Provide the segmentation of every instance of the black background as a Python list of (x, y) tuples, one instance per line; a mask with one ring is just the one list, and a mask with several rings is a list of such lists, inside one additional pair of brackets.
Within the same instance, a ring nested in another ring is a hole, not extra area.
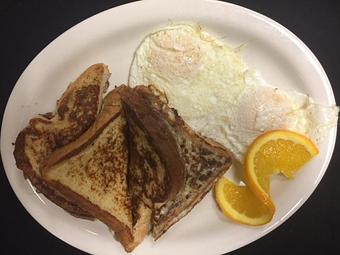
[[(81, 21), (99, 12), (129, 1), (63, 0), (36, 1), (32, 0), (1, 0), (0, 5), (0, 58), (1, 120), (6, 103), (12, 89), (20, 75), (33, 58), (49, 43), (66, 30)], [(340, 254), (340, 184), (339, 141), (329, 168), (317, 189), (310, 198), (288, 221), (266, 236), (230, 254)], [(252, 0), (250, 1), (229, 1), (259, 12), (281, 23), (298, 36), (312, 50), (323, 66), (329, 78), (338, 102), (340, 98), (340, 5), (338, 1), (290, 1)], [(0, 254), (86, 254), (63, 242), (48, 232), (34, 220), (22, 206), (14, 194), (7, 179), (1, 163), (0, 178), (0, 197), (1, 229)]]

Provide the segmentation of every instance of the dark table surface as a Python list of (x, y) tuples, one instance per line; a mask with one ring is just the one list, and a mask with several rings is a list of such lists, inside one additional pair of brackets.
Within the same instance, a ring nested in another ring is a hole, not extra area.
[[(81, 21), (99, 12), (127, 2), (128, 1), (60, 0), (37, 1), (33, 0), (2, 0), (0, 3), (1, 53), (0, 57), (1, 65), (0, 71), (1, 121), (7, 100), (15, 83), (30, 61), (49, 43), (66, 30)], [(331, 163), (325, 175), (317, 189), (303, 206), (287, 221), (268, 235), (230, 254), (340, 254), (340, 159), (339, 138)], [(340, 99), (340, 5), (338, 1), (301, 1), (283, 0), (279, 1), (263, 0), (231, 1), (232, 2), (259, 12), (277, 21), (297, 35), (312, 50), (323, 66), (331, 82), (338, 104)], [(70, 246), (52, 235), (36, 222), (22, 206), (8, 183), (2, 164), (0, 169), (1, 226), (0, 254), (84, 254), (85, 253)]]

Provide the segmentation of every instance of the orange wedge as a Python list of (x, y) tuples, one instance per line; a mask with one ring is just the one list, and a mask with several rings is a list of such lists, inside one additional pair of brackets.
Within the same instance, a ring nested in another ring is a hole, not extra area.
[(315, 144), (310, 139), (305, 136), (295, 132), (287, 130), (273, 130), (275, 131), (270, 131), (256, 138), (249, 148), (245, 160), (245, 181), (249, 187), (260, 200), (267, 204), (272, 204), (270, 197), (270, 175), (277, 173), (281, 173), (288, 178), (293, 178), (295, 173), (305, 164), (318, 154), (318, 150)]
[(223, 177), (217, 183), (215, 187), (215, 197), (217, 202), (223, 213), (238, 222), (250, 225), (262, 225), (271, 221), (275, 211), (275, 206), (270, 197), (270, 175), (277, 173), (281, 173), (288, 178), (293, 178), (294, 174), (305, 164), (318, 154), (318, 150), (315, 144), (308, 138), (298, 133), (286, 130), (270, 131), (258, 137), (250, 146), (246, 155), (245, 164), (245, 180), (248, 186), (238, 186)]
[(223, 177), (216, 182), (215, 191), (215, 196), (217, 203), (224, 214), (236, 222), (254, 226), (258, 225), (262, 225), (268, 223), (272, 218), (274, 214), (275, 210), (275, 206), (268, 206), (261, 202), (253, 193), (247, 186), (240, 186), (235, 184), (227, 179)]

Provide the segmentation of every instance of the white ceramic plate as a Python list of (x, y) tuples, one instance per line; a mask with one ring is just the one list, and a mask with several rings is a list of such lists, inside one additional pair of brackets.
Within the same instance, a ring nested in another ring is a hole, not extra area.
[[(21, 171), (16, 170), (12, 143), (21, 129), (34, 114), (53, 110), (57, 99), (65, 89), (69, 82), (75, 79), (85, 68), (94, 63), (101, 62), (108, 64), (112, 73), (111, 84), (119, 84), (127, 82), (129, 66), (135, 49), (146, 34), (156, 28), (176, 21), (191, 21), (200, 23), (204, 28), (233, 45), (247, 43), (247, 47), (243, 52), (243, 56), (250, 67), (256, 67), (268, 82), (280, 88), (291, 88), (310, 95), (319, 103), (326, 105), (334, 105), (334, 96), (326, 74), (318, 61), (309, 49), (295, 36), (285, 28), (272, 20), (257, 13), (235, 5), (212, 1), (176, 1), (171, 0), (160, 1), (151, 0), (129, 4), (108, 10), (83, 21), (60, 36), (45, 48), (30, 64), (21, 76), (13, 90), (7, 105), (2, 125), (1, 148), (3, 163), (9, 180), (18, 198), (30, 214), (51, 233), (68, 243), (86, 252), (100, 254), (124, 254), (122, 247), (115, 241), (105, 225), (97, 221), (93, 222), (78, 219), (71, 216), (42, 196), (37, 194), (24, 179)], [(320, 154), (292, 181), (276, 178), (272, 186), (273, 198), (277, 206), (277, 211), (272, 222), (262, 227), (251, 228), (235, 224), (221, 215), (216, 206), (211, 193), (187, 216), (169, 230), (159, 241), (154, 242), (148, 237), (132, 254), (154, 254), (173, 255), (179, 251), (183, 254), (216, 254), (231, 251), (247, 244), (270, 232), (290, 217), (306, 200), (317, 186), (328, 166), (334, 147), (336, 132), (335, 127), (329, 133), (324, 143), (319, 146)]]

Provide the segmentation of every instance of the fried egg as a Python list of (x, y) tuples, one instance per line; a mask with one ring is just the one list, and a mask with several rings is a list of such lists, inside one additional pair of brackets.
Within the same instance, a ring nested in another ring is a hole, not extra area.
[(314, 103), (312, 98), (304, 94), (268, 86), (256, 70), (249, 69), (241, 57), (238, 48), (233, 48), (218, 40), (202, 29), (199, 25), (180, 24), (166, 27), (147, 35), (136, 50), (129, 74), (129, 86), (153, 84), (165, 93), (169, 101), (170, 106), (175, 108), (183, 119), (197, 132), (222, 144), (231, 151), (237, 161), (242, 162), (247, 148), (256, 137), (264, 132), (274, 129), (287, 129), (299, 132), (308, 136), (317, 143), (321, 141), (327, 130), (336, 124), (339, 110), (336, 106), (330, 107), (322, 106)]

